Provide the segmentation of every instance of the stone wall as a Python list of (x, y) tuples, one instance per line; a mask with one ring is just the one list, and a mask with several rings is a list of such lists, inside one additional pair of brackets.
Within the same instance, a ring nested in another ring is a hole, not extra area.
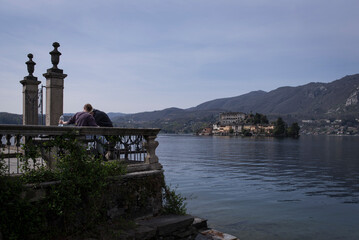
[[(160, 215), (162, 207), (162, 191), (165, 184), (163, 171), (161, 164), (136, 164), (128, 168), (128, 173), (123, 176), (112, 177), (103, 197), (103, 205), (104, 213), (109, 221), (96, 227), (95, 234), (97, 238), (90, 237), (85, 239), (130, 239), (153, 240), (157, 239), (168, 240), (187, 240), (191, 239), (200, 240), (212, 240), (217, 239), (239, 240), (236, 237), (207, 228), (207, 221), (190, 215)], [(57, 181), (32, 185), (26, 185), (27, 190), (22, 193), (23, 198), (35, 204), (43, 204), (46, 197), (47, 191), (52, 185), (60, 183)], [(118, 228), (115, 222), (120, 222), (125, 219), (134, 219), (135, 226), (129, 227), (128, 229)], [(60, 219), (53, 218), (53, 216), (49, 216), (48, 222), (43, 224), (50, 226), (60, 227), (61, 223)], [(41, 233), (28, 236), (31, 239), (38, 239)], [(78, 216), (79, 222), (84, 221), (83, 216)], [(82, 235), (75, 239), (84, 239)], [(0, 232), (0, 240), (3, 238)]]
[(113, 178), (106, 194), (105, 199), (105, 204), (107, 211), (107, 216), (111, 219), (113, 219), (121, 217), (134, 218), (159, 215), (162, 205), (162, 189), (165, 184), (164, 179), (163, 170), (150, 170), (152, 171), (137, 172), (128, 174), (123, 177)]
[[(102, 212), (107, 220), (114, 221), (124, 219), (133, 219), (157, 216), (160, 212), (162, 208), (162, 190), (165, 184), (163, 171), (162, 169), (150, 170), (147, 168), (155, 167), (150, 164), (144, 164), (148, 167), (143, 171), (126, 173), (126, 175), (113, 177), (109, 179), (110, 182), (106, 189), (102, 199)], [(59, 183), (59, 181), (55, 181), (51, 182), (46, 182), (38, 184), (27, 184), (25, 190), (21, 193), (22, 198), (35, 205), (40, 204), (46, 204), (46, 197), (51, 187)], [(62, 227), (61, 222), (61, 218), (50, 213), (46, 212), (47, 222), (43, 223), (46, 226), (54, 226), (61, 231)], [(83, 214), (75, 215), (79, 226), (86, 225), (86, 212), (91, 212), (84, 210)], [(77, 229), (76, 223), (72, 228)], [(157, 168), (162, 167), (158, 164)], [(31, 237), (32, 239), (36, 239), (36, 237)]]

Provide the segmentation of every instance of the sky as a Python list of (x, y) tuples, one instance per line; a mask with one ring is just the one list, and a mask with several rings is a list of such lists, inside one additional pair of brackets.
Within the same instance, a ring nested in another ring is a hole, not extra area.
[(76, 0), (0, 0), (0, 112), (22, 113), (22, 86), (19, 82), (28, 75), (26, 66), (27, 54), (32, 53), (36, 63), (34, 75), (45, 85), (46, 81), (42, 74), (52, 67), (49, 52), (53, 50), (52, 42), (59, 42), (61, 55), (59, 66), (68, 75), (65, 79), (64, 100), (64, 112), (68, 113), (80, 111), (85, 103), (91, 103), (95, 108), (108, 112), (132, 113), (159, 110), (171, 107), (189, 108), (210, 100), (241, 95), (256, 90), (270, 91), (283, 86), (298, 86), (313, 82), (329, 82), (348, 75), (359, 73), (359, 1), (355, 0), (174, 0)]

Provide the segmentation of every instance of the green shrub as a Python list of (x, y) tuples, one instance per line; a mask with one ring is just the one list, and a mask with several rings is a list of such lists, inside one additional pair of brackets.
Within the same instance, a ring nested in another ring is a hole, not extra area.
[[(38, 157), (40, 152), (38, 146), (29, 142), (22, 147), (26, 150), (27, 155), (23, 157), (24, 169), (25, 173), (20, 177), (14, 177), (6, 176), (6, 169), (3, 161), (0, 157), (0, 230), (4, 239), (30, 239), (37, 234), (36, 239), (40, 234), (45, 240), (61, 231), (66, 230), (60, 234), (67, 235), (72, 234), (79, 230), (85, 229), (102, 219), (104, 215), (103, 208), (103, 194), (108, 183), (108, 176), (124, 174), (125, 170), (124, 166), (118, 162), (112, 162), (104, 163), (93, 155), (88, 153), (85, 145), (77, 140), (73, 134), (70, 134), (62, 136), (58, 136), (54, 141), (45, 143), (46, 147), (56, 147), (62, 151), (57, 160), (56, 170), (50, 170), (43, 167), (29, 168), (27, 159), (34, 159)], [(47, 191), (45, 199), (35, 202), (29, 202), (22, 198), (21, 194), (24, 190), (24, 184), (29, 183), (38, 183), (56, 180), (59, 182), (51, 186)], [(53, 223), (54, 219), (60, 219)]]
[(182, 194), (177, 194), (174, 189), (170, 189), (170, 187), (166, 185), (163, 189), (163, 212), (164, 214), (168, 214), (185, 215), (187, 210), (186, 207), (187, 203), (185, 203), (186, 198), (181, 195)]

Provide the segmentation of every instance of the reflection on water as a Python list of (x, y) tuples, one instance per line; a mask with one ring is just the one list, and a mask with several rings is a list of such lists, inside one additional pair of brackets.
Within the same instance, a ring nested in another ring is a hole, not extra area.
[(236, 235), (242, 239), (297, 239), (303, 237), (314, 239), (359, 239), (359, 233), (357, 229), (359, 225), (359, 137), (331, 137), (303, 136), (297, 139), (251, 138), (229, 137), (201, 137), (185, 135), (162, 135), (157, 139), (160, 143), (158, 150), (158, 156), (165, 169), (166, 181), (178, 187), (178, 191), (184, 195), (189, 196), (188, 207), (189, 212), (207, 218), (212, 226)]

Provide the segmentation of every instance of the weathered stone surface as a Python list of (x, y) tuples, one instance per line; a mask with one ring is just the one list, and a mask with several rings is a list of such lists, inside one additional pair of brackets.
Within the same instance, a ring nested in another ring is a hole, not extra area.
[(143, 171), (156, 170), (160, 170), (162, 169), (162, 165), (159, 163), (148, 164), (144, 163), (140, 163), (138, 164), (131, 164), (127, 165), (127, 173), (138, 172)]
[(116, 135), (120, 136), (139, 135), (156, 135), (159, 133), (160, 129), (153, 128), (149, 129), (122, 128), (116, 127), (110, 128), (112, 127), (91, 127), (87, 126), (83, 127), (67, 126), (69, 127), (47, 126), (30, 126), (12, 125), (8, 125), (0, 124), (0, 134), (10, 134), (33, 135), (52, 135), (56, 136), (65, 134), (67, 133), (76, 132), (76, 134), (80, 136), (87, 135)]
[(163, 173), (163, 170), (149, 170), (151, 171), (147, 171), (137, 172), (129, 173), (123, 176), (123, 178), (127, 178), (146, 177), (154, 175), (157, 175)]
[(59, 56), (62, 54), (56, 49), (61, 45), (55, 41), (53, 44), (54, 50), (50, 52), (51, 57), (51, 61), (53, 65), (53, 67), (47, 70), (48, 71), (42, 75), (46, 78), (46, 126), (52, 125), (57, 126), (58, 124), (59, 118), (63, 113), (63, 98), (64, 80), (67, 76), (67, 74), (63, 74), (63, 70), (57, 68), (59, 61)]
[(182, 239), (187, 238), (194, 234), (196, 230), (191, 227), (189, 228), (185, 228), (177, 231), (173, 233), (172, 233), (174, 237), (176, 237), (178, 239)]
[(185, 229), (191, 226), (194, 220), (193, 216), (187, 215), (183, 216), (173, 215), (165, 215), (167, 216), (162, 216), (156, 217), (146, 220), (142, 220), (138, 222), (141, 225), (149, 226), (152, 227), (157, 228), (158, 235), (163, 236), (168, 235), (179, 230)]
[(46, 79), (46, 125), (49, 126), (49, 125), (56, 126), (58, 125), (59, 118), (63, 113), (63, 96), (64, 82), (64, 78), (68, 75), (64, 74), (60, 74), (48, 73), (46, 74), (44, 74), (44, 75)]
[(107, 216), (112, 219), (125, 216), (130, 217), (134, 219), (139, 217), (159, 215), (158, 214), (162, 207), (162, 188), (164, 184), (163, 170), (155, 170), (151, 171), (147, 171), (136, 173), (130, 173), (120, 178), (114, 177), (106, 192), (105, 201), (106, 208), (108, 209)]
[(155, 155), (155, 151), (159, 144), (157, 140), (156, 142), (155, 140), (157, 136), (145, 136), (146, 142), (145, 141), (144, 146), (146, 149), (147, 153), (145, 161), (145, 163), (151, 164), (154, 163), (158, 163), (158, 158), (156, 154)]
[(202, 219), (198, 217), (194, 217), (194, 221), (192, 225), (197, 229), (199, 230), (203, 230), (208, 228), (207, 224), (207, 220), (206, 219)]
[(137, 227), (133, 232), (134, 239), (142, 240), (143, 239), (153, 239), (156, 235), (156, 229), (148, 226), (143, 226), (141, 225)]

